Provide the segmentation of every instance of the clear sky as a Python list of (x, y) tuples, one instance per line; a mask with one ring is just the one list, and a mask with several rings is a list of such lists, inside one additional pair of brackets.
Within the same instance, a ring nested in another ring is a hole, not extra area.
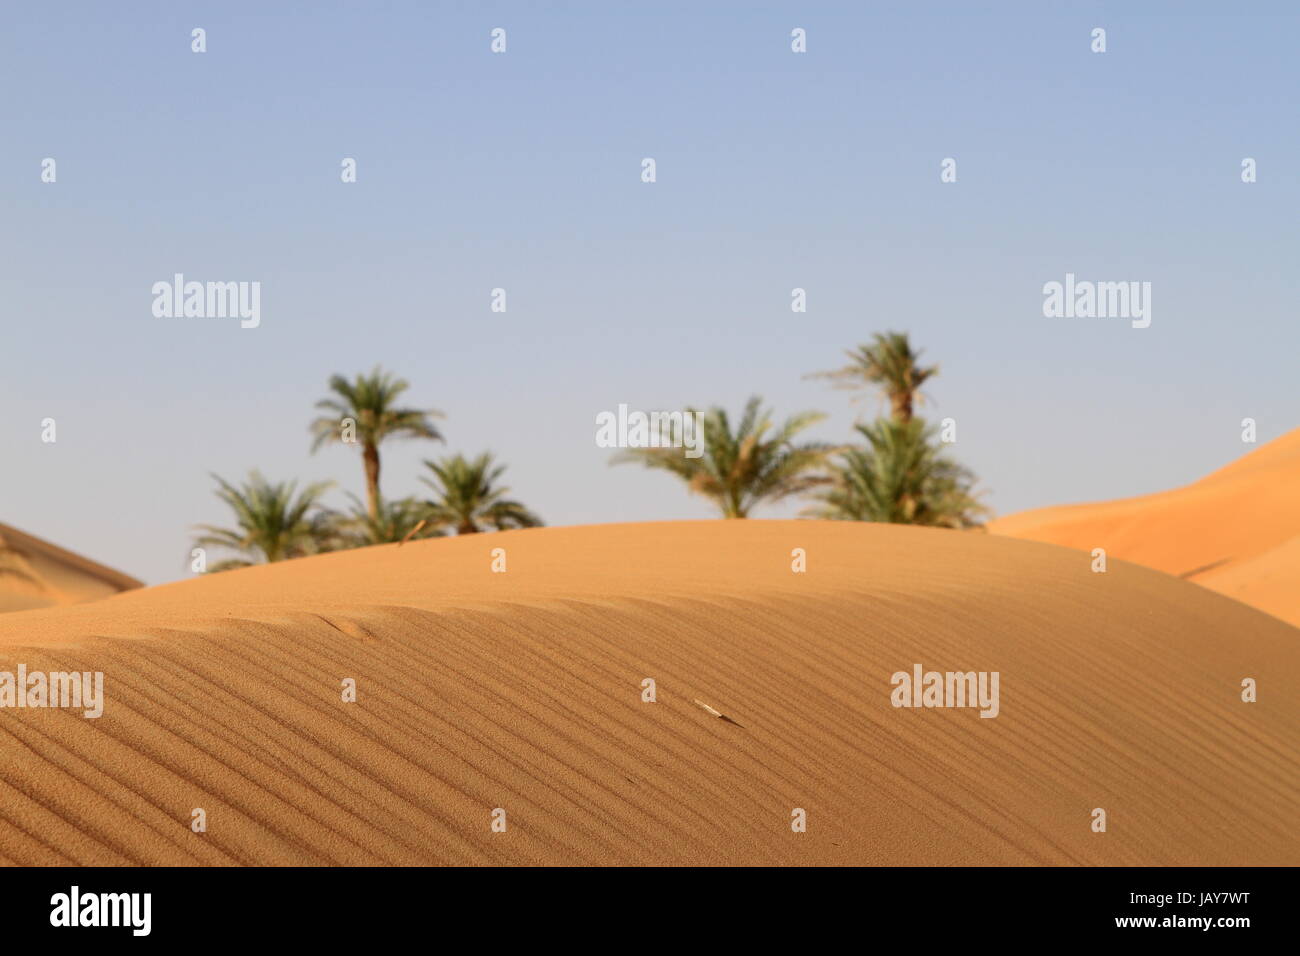
[[(997, 512), (1143, 493), (1186, 483), (1242, 454), (1240, 419), (1256, 418), (1261, 444), (1300, 424), (1297, 233), (1300, 216), (1300, 7), (1292, 3), (696, 3), (6, 3), (0, 37), (0, 394), (0, 519), (154, 583), (185, 576), (193, 523), (228, 523), (209, 475), (339, 480), (343, 489), (363, 492), (360, 455), (341, 445), (310, 455), (307, 427), (330, 374), (384, 365), (412, 381), (411, 402), (444, 411), (447, 443), (386, 446), (382, 487), (389, 497), (419, 491), (420, 458), (452, 451), (498, 453), (514, 493), (553, 524), (708, 517), (710, 509), (668, 476), (609, 463), (593, 439), (598, 411), (741, 403), (758, 392), (781, 414), (815, 407), (831, 414), (811, 437), (846, 440), (855, 416), (878, 408), (804, 378), (877, 330), (904, 329), (941, 369), (922, 414), (958, 420), (957, 456), (978, 473)], [(178, 272), (197, 280), (260, 281), (262, 326), (243, 330), (235, 320), (154, 318), (150, 286)], [(1152, 283), (1152, 323), (1043, 317), (1043, 285), (1065, 277)], [(358, 160), (358, 183), (340, 182), (342, 158)], [(489, 311), (492, 288), (507, 289), (508, 313)], [(808, 312), (791, 313), (791, 288), (807, 289)], [(492, 28), (507, 30), (507, 53), (489, 52)], [(642, 157), (657, 160), (657, 183), (640, 182)], [(957, 159), (957, 183), (939, 182), (943, 158)], [(790, 52), (792, 28), (806, 29), (808, 53)], [(192, 28), (207, 30), (207, 53), (191, 53)], [(1258, 182), (1241, 182), (1242, 158), (1257, 160)], [(57, 160), (57, 183), (41, 183), (43, 158)], [(1105, 54), (1091, 52), (1093, 27), (1107, 30)], [(57, 420), (57, 443), (40, 441), (45, 417)]]

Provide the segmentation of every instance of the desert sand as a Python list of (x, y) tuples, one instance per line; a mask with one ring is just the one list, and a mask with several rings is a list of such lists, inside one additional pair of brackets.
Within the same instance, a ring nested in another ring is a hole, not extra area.
[(1189, 486), (1145, 496), (1099, 503), (1037, 509), (997, 520), (989, 526), (992, 532), (1088, 550), (1105, 547), (1108, 556), (1135, 562), (1181, 577), (1249, 604), (1300, 626), (1300, 429), (1296, 429)]
[[(0, 524), (0, 613), (72, 604), (95, 600), (143, 586), (138, 580), (5, 524)], [(1, 573), (7, 570), (21, 572), (17, 574)]]
[[(1300, 864), (1299, 630), (1259, 611), (1164, 573), (1116, 560), (1100, 575), (1077, 550), (992, 535), (860, 523), (719, 521), (533, 529), (384, 546), (229, 572), (82, 604), (0, 615), (0, 669), (103, 670), (107, 703), (99, 720), (68, 710), (0, 709), (0, 861), (15, 864)], [(1000, 672), (1000, 716), (987, 720), (971, 709), (894, 709), (889, 676), (919, 663), (928, 669)], [(1258, 680), (1258, 703), (1239, 699), (1244, 677)], [(806, 549), (807, 573), (791, 572), (793, 548)], [(793, 809), (807, 810), (807, 833), (791, 832)], [(206, 810), (207, 832), (191, 832), (192, 809)], [(341, 700), (342, 679), (356, 679), (357, 702)], [(1091, 832), (1092, 812), (1106, 809), (1107, 833)], [(490, 831), (493, 809), (506, 810), (506, 832)], [(657, 681), (657, 702), (641, 701), (645, 677)], [(506, 573), (491, 571), (495, 548), (506, 550)]]

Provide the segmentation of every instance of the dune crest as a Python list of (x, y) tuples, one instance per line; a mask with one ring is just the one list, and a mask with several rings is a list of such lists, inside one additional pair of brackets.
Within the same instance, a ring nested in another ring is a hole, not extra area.
[(35, 609), (90, 601), (143, 586), (140, 581), (65, 549), (5, 524), (0, 524), (0, 612)]
[[(416, 542), (315, 557), (122, 594), (104, 601), (0, 616), (0, 669), (103, 671), (105, 708), (98, 720), (57, 709), (0, 709), (0, 860), (7, 863), (152, 864), (1293, 864), (1300, 863), (1300, 706), (1295, 628), (1194, 585), (1119, 560), (1097, 575), (1077, 551), (997, 536), (844, 522), (715, 521), (541, 529)], [(998, 671), (1001, 708), (992, 720), (969, 708), (897, 708), (891, 704), (891, 675), (919, 664), (942, 671)], [(1259, 681), (1259, 703), (1240, 701), (1244, 677)], [(1108, 832), (1091, 832), (1091, 812), (1106, 809)], [(508, 571), (492, 572), (492, 548), (505, 548)], [(806, 551), (807, 573), (791, 573), (794, 548)], [(207, 832), (191, 832), (193, 809), (205, 810)], [(356, 703), (342, 700), (343, 679), (356, 680)], [(807, 833), (791, 830), (794, 811), (806, 811)], [(492, 832), (495, 809), (505, 810), (506, 832)]]
[(1300, 429), (1295, 429), (1190, 485), (1152, 495), (1096, 503), (1051, 507), (1022, 512), (992, 522), (989, 527), (993, 533), (1087, 550), (1105, 548), (1108, 556), (1142, 564), (1181, 577), (1249, 604), (1293, 624), (1300, 625)]

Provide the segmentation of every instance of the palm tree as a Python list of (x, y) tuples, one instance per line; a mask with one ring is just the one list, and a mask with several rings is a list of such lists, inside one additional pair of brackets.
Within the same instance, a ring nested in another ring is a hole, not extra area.
[(337, 525), (341, 547), (360, 547), (442, 536), (446, 533), (429, 516), (429, 506), (412, 497), (388, 501), (381, 498), (377, 517), (371, 516), (367, 508), (356, 496), (348, 494), (353, 506), (350, 514), (337, 516)]
[(935, 429), (920, 419), (903, 422), (891, 419), (879, 419), (873, 424), (856, 426), (869, 445), (845, 450), (837, 464), (833, 486), (817, 496), (822, 505), (805, 512), (815, 517), (836, 520), (853, 520), (959, 528), (977, 527), (988, 511), (971, 491), (976, 480), (971, 472), (947, 456), (933, 440)]
[[(707, 497), (718, 507), (724, 518), (746, 518), (759, 503), (776, 501), (806, 491), (829, 480), (817, 472), (836, 449), (824, 443), (794, 444), (795, 435), (826, 417), (820, 412), (804, 412), (791, 416), (778, 428), (773, 425), (771, 409), (761, 410), (761, 397), (751, 396), (734, 431), (725, 409), (715, 406), (701, 416), (703, 454), (697, 458), (686, 457), (682, 448), (660, 447), (629, 449), (616, 455), (612, 463), (640, 462), (647, 468), (668, 471), (686, 482), (690, 491)], [(693, 417), (702, 414), (689, 408), (686, 413)]]
[(258, 471), (253, 471), (248, 482), (237, 488), (218, 476), (213, 475), (219, 486), (216, 496), (230, 506), (235, 515), (236, 529), (227, 529), (209, 525), (196, 526), (204, 533), (194, 541), (196, 546), (225, 548), (240, 553), (244, 557), (228, 559), (210, 567), (208, 571), (219, 571), (266, 562), (275, 562), (331, 550), (338, 535), (331, 514), (319, 505), (319, 498), (333, 486), (333, 482), (312, 483), (295, 495), (297, 482), (271, 484)]
[(438, 462), (426, 460), (425, 464), (434, 475), (434, 480), (421, 478), (435, 493), (436, 499), (427, 503), (429, 520), (440, 525), (454, 526), (458, 534), (478, 533), (488, 526), (497, 530), (543, 526), (542, 520), (519, 502), (504, 497), (510, 490), (495, 483), (507, 466), (494, 464), (492, 453), (486, 452), (471, 461), (460, 454), (444, 458)]
[(913, 351), (906, 333), (889, 332), (874, 334), (872, 344), (859, 346), (854, 350), (845, 350), (851, 364), (836, 370), (814, 374), (810, 377), (830, 378), (841, 388), (859, 388), (865, 385), (878, 386), (889, 400), (892, 418), (900, 422), (907, 423), (913, 418), (913, 406), (921, 401), (920, 388), (927, 380), (938, 374), (938, 366), (923, 367), (919, 365), (921, 350)]
[(397, 406), (398, 397), (410, 387), (408, 382), (376, 368), (368, 375), (359, 374), (353, 382), (336, 373), (327, 383), (334, 396), (316, 402), (316, 407), (332, 413), (318, 418), (309, 426), (315, 437), (312, 448), (314, 452), (327, 442), (342, 442), (350, 440), (343, 423), (349, 418), (354, 423), (355, 435), (350, 438), (361, 446), (365, 471), (369, 516), (379, 521), (380, 444), (387, 438), (408, 437), (442, 441), (442, 436), (430, 419), (442, 416), (435, 410), (422, 410)]

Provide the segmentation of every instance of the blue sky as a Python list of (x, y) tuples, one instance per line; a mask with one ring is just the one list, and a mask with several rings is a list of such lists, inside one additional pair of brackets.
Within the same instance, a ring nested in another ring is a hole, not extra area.
[[(878, 409), (802, 376), (839, 365), (843, 350), (884, 329), (904, 329), (942, 369), (921, 412), (958, 421), (957, 455), (978, 473), (996, 511), (1137, 494), (1185, 483), (1242, 454), (1240, 419), (1256, 418), (1262, 443), (1299, 425), (1297, 229), (1300, 17), (1293, 4), (1136, 4), (596, 3), (178, 3), (9, 5), (1, 32), (0, 269), (1, 519), (155, 583), (184, 576), (192, 524), (227, 520), (208, 475), (339, 480), (343, 489), (362, 492), (360, 456), (341, 446), (310, 455), (307, 426), (329, 375), (383, 364), (412, 381), (411, 402), (445, 411), (446, 446), (407, 444), (384, 449), (384, 492), (416, 493), (421, 457), (490, 448), (508, 463), (511, 488), (551, 524), (708, 517), (710, 510), (667, 476), (609, 463), (593, 436), (598, 411), (741, 403), (758, 392), (782, 415), (811, 407), (831, 414), (813, 436), (844, 441), (856, 416)], [(262, 324), (152, 317), (150, 286), (179, 272), (192, 279), (261, 281)], [(1070, 271), (1082, 278), (1152, 282), (1153, 323), (1042, 317), (1042, 286)], [(488, 310), (493, 287), (508, 289), (508, 313)], [(358, 183), (340, 183), (342, 158), (357, 158)], [(791, 28), (807, 29), (808, 53), (790, 52)], [(489, 32), (507, 29), (507, 53), (489, 53)], [(957, 159), (958, 182), (939, 182), (942, 158)], [(789, 311), (793, 287), (807, 289), (808, 313)], [(1257, 159), (1258, 183), (1240, 182), (1242, 158)], [(1092, 28), (1107, 29), (1107, 53), (1090, 52)], [(658, 182), (640, 182), (640, 161), (656, 158)], [(189, 51), (193, 27), (207, 30), (207, 53)], [(58, 182), (40, 182), (42, 158), (57, 160)], [(58, 442), (40, 442), (43, 418), (57, 419)]]

